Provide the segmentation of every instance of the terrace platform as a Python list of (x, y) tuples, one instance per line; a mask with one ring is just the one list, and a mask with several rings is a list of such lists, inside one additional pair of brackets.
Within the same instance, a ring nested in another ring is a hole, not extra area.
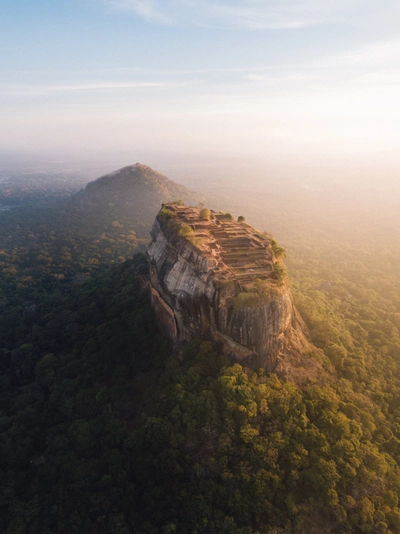
[(220, 282), (231, 281), (237, 285), (241, 291), (251, 291), (257, 279), (263, 280), (272, 278), (274, 269), (273, 253), (271, 247), (271, 240), (267, 237), (262, 235), (254, 228), (245, 222), (237, 222), (228, 214), (219, 213), (211, 210), (209, 220), (200, 216), (201, 208), (192, 207), (176, 204), (167, 204), (163, 206), (173, 213), (174, 218), (180, 223), (192, 227), (194, 238), (200, 238), (197, 247), (203, 256), (215, 260), (217, 265), (212, 269)]

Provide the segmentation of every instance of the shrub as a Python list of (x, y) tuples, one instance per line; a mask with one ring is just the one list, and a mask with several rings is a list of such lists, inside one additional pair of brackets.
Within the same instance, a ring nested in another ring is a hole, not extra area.
[(206, 208), (202, 208), (200, 212), (200, 217), (207, 219), (210, 219), (211, 215), (211, 213), (210, 209)]
[(215, 288), (220, 289), (222, 289), (233, 285), (233, 280), (221, 279), (216, 279), (213, 281)]
[(242, 292), (232, 299), (234, 309), (238, 309), (246, 307), (262, 306), (268, 303), (270, 300), (277, 292), (276, 286), (272, 285), (270, 280), (265, 280), (257, 279), (255, 282), (255, 287), (253, 291), (246, 292)]
[(274, 277), (277, 281), (278, 285), (283, 285), (285, 280), (287, 276), (287, 272), (283, 265), (277, 262), (275, 263), (274, 276)]
[(191, 235), (189, 234), (186, 238), (193, 246), (198, 247), (203, 243), (203, 239), (200, 237), (196, 237), (195, 235)]
[(258, 293), (254, 292), (240, 292), (233, 300), (233, 305), (234, 309), (240, 309), (242, 308), (255, 306), (260, 303), (259, 302), (259, 297)]
[(170, 210), (165, 206), (163, 206), (157, 215), (163, 219), (170, 219), (174, 217), (174, 212)]
[(179, 235), (183, 237), (193, 245), (193, 246), (198, 247), (203, 241), (201, 237), (196, 236), (194, 231), (190, 225), (180, 223), (179, 226)]
[(271, 247), (274, 254), (277, 259), (286, 257), (286, 250), (282, 247), (279, 246), (275, 239), (272, 238), (271, 241)]
[(186, 224), (181, 224), (180, 227), (179, 231), (179, 235), (183, 237), (187, 237), (188, 236), (194, 232), (191, 226), (190, 226)]

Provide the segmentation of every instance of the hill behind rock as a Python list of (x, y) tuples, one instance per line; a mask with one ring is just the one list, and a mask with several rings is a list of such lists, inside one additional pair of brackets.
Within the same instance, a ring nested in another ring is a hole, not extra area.
[(201, 195), (190, 191), (183, 186), (176, 183), (145, 165), (137, 163), (101, 177), (89, 183), (86, 188), (78, 193), (65, 204), (65, 214), (83, 229), (98, 230), (102, 227), (117, 223), (131, 226), (138, 236), (142, 238), (148, 238), (150, 229), (155, 216), (163, 203), (174, 200), (181, 200), (187, 203), (196, 204), (203, 200)]

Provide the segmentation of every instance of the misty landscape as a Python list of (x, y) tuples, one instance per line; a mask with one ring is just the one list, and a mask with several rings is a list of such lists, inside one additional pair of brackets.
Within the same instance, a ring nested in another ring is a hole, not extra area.
[(400, 534), (400, 281), (399, 34), (400, 8), (392, 1), (383, 3), (247, 0), (188, 2), (180, 0), (66, 0), (36, 3), (0, 1), (2, 15), (0, 105), (0, 424), (0, 532), (7, 534)]

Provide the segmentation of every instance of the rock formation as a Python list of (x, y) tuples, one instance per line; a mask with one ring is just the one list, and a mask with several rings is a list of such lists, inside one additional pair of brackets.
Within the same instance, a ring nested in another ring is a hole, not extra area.
[(155, 220), (151, 233), (153, 239), (147, 251), (150, 273), (152, 302), (161, 326), (174, 342), (188, 341), (196, 337), (219, 342), (222, 350), (234, 359), (256, 368), (263, 367), (270, 371), (285, 371), (285, 367), (300, 365), (304, 355), (311, 350), (305, 334), (306, 329), (293, 304), (282, 259), (284, 252), (269, 235), (262, 234), (246, 223), (234, 221), (231, 215), (177, 204), (169, 204), (162, 207)]

